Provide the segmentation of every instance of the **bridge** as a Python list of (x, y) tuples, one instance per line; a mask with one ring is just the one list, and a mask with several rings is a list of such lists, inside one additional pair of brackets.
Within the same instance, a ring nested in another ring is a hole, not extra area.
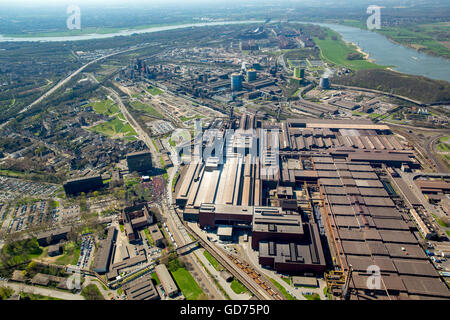
[[(198, 240), (196, 240), (189, 243), (171, 250), (171, 251), (168, 252), (171, 253), (175, 252), (180, 255), (185, 254), (190, 250), (196, 248), (198, 245)], [(186, 249), (188, 250), (185, 250)]]

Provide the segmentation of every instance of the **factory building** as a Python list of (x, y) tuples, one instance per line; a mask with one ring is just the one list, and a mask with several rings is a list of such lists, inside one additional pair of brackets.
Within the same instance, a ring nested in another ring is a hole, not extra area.
[(231, 90), (234, 91), (238, 91), (242, 90), (242, 78), (241, 74), (237, 73), (233, 73), (231, 76)]
[[(251, 230), (251, 246), (257, 253), (260, 264), (280, 272), (295, 274), (324, 272), (328, 263), (342, 270), (348, 277), (348, 298), (353, 299), (450, 299), (448, 289), (418, 242), (430, 231), (415, 210), (405, 207), (390, 185), (390, 180), (402, 189), (409, 189), (402, 179), (389, 173), (406, 166), (413, 170), (419, 166), (412, 149), (394, 136), (388, 126), (365, 121), (306, 119), (290, 119), (281, 123), (260, 122), (245, 112), (239, 122), (239, 132), (221, 146), (225, 155), (223, 163), (215, 162), (214, 166), (207, 162), (190, 164), (184, 169), (177, 188), (176, 201), (183, 210), (183, 219), (196, 222), (202, 227), (217, 228), (222, 239), (230, 241), (235, 229)], [(372, 265), (380, 266), (383, 280), (381, 290), (367, 290), (367, 267)], [(426, 192), (446, 192), (447, 185), (441, 181), (428, 185), (425, 181), (418, 184)], [(250, 129), (256, 129), (254, 140), (245, 138)], [(258, 146), (256, 154), (248, 152), (254, 146)], [(421, 205), (410, 194), (411, 203)]]
[(159, 295), (154, 285), (150, 276), (145, 276), (126, 284), (123, 289), (123, 290), (126, 295), (128, 300), (159, 300)]
[(300, 67), (294, 67), (294, 75), (293, 73), (294, 78), (300, 79), (304, 79), (305, 75), (305, 69)]
[(103, 240), (100, 240), (95, 257), (93, 268), (94, 271), (100, 274), (108, 273), (110, 264), (114, 259), (114, 251), (115, 243), (117, 235), (117, 230), (113, 227), (108, 229), (107, 239)]
[(252, 235), (252, 248), (259, 251), (259, 263), (280, 272), (299, 273), (312, 272), (320, 274), (325, 270), (326, 264), (318, 229), (315, 224), (303, 223), (300, 214), (283, 214), (266, 211), (256, 211), (253, 218)]
[(63, 185), (66, 195), (77, 195), (82, 193), (86, 193), (98, 190), (104, 187), (103, 181), (100, 175), (84, 177), (68, 180)]
[(257, 78), (257, 71), (253, 69), (249, 69), (247, 72), (247, 82), (251, 82), (256, 80)]
[(72, 228), (70, 227), (63, 227), (63, 228), (47, 231), (39, 233), (36, 237), (39, 245), (40, 246), (44, 247), (57, 244), (61, 241), (65, 241), (68, 240), (68, 234), (71, 232)]
[(143, 152), (138, 152), (127, 154), (126, 161), (127, 159), (127, 164), (130, 172), (146, 172), (151, 170), (152, 168), (152, 160), (151, 153), (148, 151), (141, 151)]
[(134, 205), (123, 209), (118, 222), (124, 225), (124, 230), (127, 236), (129, 241), (132, 242), (139, 240), (139, 236), (138, 231), (145, 227), (151, 225), (154, 221), (153, 215), (146, 204), (144, 203), (142, 204)]
[(167, 268), (164, 264), (159, 264), (161, 265), (156, 266), (155, 270), (159, 280), (160, 280), (161, 284), (163, 287), (164, 291), (168, 296), (172, 297), (178, 294), (179, 291), (174, 281)]

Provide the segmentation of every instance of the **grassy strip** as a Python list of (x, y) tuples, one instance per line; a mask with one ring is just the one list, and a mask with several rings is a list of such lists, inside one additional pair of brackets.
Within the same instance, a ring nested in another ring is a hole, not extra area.
[(282, 277), (284, 278), (280, 278), (289, 285), (291, 285), (291, 281), (289, 277), (287, 278), (286, 278)]
[(210, 277), (216, 285), (218, 288), (226, 298), (227, 300), (231, 300), (230, 296), (227, 293), (223, 288), (218, 281), (210, 272), (203, 263), (198, 257), (196, 257), (198, 261), (206, 271)]
[(145, 227), (144, 232), (150, 245), (153, 246), (154, 246), (154, 242), (152, 236), (151, 238), (150, 232), (147, 227), (146, 229)]
[(315, 293), (311, 295), (307, 294), (303, 294), (304, 297), (309, 300), (321, 300), (320, 297), (320, 295), (316, 293)]
[(289, 300), (297, 300), (297, 299), (288, 293), (284, 287), (275, 280), (271, 278), (268, 279), (277, 287), (277, 288), (283, 295), (284, 296)]
[(203, 253), (206, 258), (217, 271), (222, 271), (223, 269), (223, 268), (217, 260), (205, 250), (204, 249)]
[(151, 276), (152, 278), (156, 283), (158, 286), (160, 283), (160, 281), (158, 277), (154, 271)]
[(20, 295), (21, 300), (65, 300), (63, 299), (37, 294), (24, 292), (21, 292)]

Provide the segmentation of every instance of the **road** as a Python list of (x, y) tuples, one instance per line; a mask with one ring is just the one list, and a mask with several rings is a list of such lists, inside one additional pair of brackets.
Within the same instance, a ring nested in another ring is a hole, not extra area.
[(230, 283), (226, 282), (226, 281), (220, 274), (220, 272), (215, 269), (210, 263), (204, 255), (203, 252), (206, 250), (202, 249), (198, 250), (199, 254), (197, 256), (202, 262), (208, 270), (215, 278), (226, 292), (231, 299), (232, 300), (249, 300), (252, 296), (248, 293), (236, 294), (231, 288)]
[(29, 293), (38, 294), (42, 295), (61, 299), (66, 300), (85, 300), (84, 297), (79, 294), (74, 294), (58, 290), (47, 289), (45, 288), (28, 285), (7, 281), (0, 281), (0, 286), (7, 286), (13, 288), (17, 292), (21, 292), (21, 291)]
[(107, 90), (118, 104), (120, 110), (125, 117), (129, 123), (131, 125), (138, 135), (139, 139), (143, 141), (150, 150), (152, 155), (152, 161), (154, 167), (161, 168), (161, 162), (159, 156), (159, 151), (155, 147), (151, 139), (148, 135), (130, 113), (124, 104), (118, 93), (114, 90), (103, 86), (103, 88)]
[[(184, 255), (184, 259), (192, 266), (192, 270), (189, 270), (194, 277), (205, 292), (211, 299), (216, 300), (225, 300), (225, 296), (220, 292), (216, 286), (212, 281), (204, 268), (200, 264), (197, 259), (198, 257), (198, 250), (193, 250), (191, 253)], [(184, 227), (181, 223), (176, 215), (171, 208), (164, 203), (162, 206), (163, 211), (163, 215), (167, 218), (166, 223), (169, 230), (173, 236), (178, 246), (181, 246), (188, 243), (192, 242), (192, 240), (187, 233)]]

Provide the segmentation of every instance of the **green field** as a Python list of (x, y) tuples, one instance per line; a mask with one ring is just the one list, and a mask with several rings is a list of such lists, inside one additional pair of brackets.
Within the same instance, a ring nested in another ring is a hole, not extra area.
[(81, 295), (87, 300), (105, 300), (99, 289), (95, 284), (91, 283), (82, 289)]
[(438, 151), (445, 152), (450, 152), (450, 137), (446, 136), (448, 137), (443, 137), (439, 140), (439, 144), (437, 146)]
[(184, 122), (187, 121), (195, 119), (201, 119), (205, 117), (203, 116), (198, 114), (192, 117), (190, 117), (180, 116), (180, 121)]
[(203, 294), (203, 291), (189, 272), (189, 271), (184, 268), (179, 268), (176, 270), (171, 272), (174, 278), (177, 285), (187, 300), (198, 300), (199, 296)]
[(65, 265), (76, 265), (78, 261), (80, 254), (80, 246), (77, 244), (73, 242), (68, 242), (70, 243), (65, 244), (63, 251), (63, 255), (57, 258), (55, 262), (56, 264)]
[(162, 94), (163, 92), (162, 90), (156, 87), (153, 87), (149, 88), (145, 88), (145, 90), (153, 96)]
[(157, 273), (152, 273), (151, 276), (154, 281), (155, 279), (156, 284), (159, 285), (160, 283), (160, 281), (157, 275), (155, 274)]
[(125, 138), (125, 139), (133, 137), (137, 135), (136, 131), (132, 128), (130, 124), (125, 122), (121, 120), (117, 117), (116, 117), (108, 121), (95, 126), (89, 129), (100, 134), (102, 134), (112, 138)]
[(89, 105), (93, 107), (94, 111), (99, 114), (107, 115), (108, 116), (116, 114), (120, 111), (117, 105), (112, 101), (108, 99), (107, 100), (99, 101)]
[(135, 101), (131, 102), (132, 107), (137, 110), (142, 111), (146, 113), (151, 116), (158, 118), (165, 118), (159, 112), (149, 105), (147, 104), (145, 104), (139, 101)]
[[(378, 65), (367, 60), (347, 60), (347, 55), (350, 53), (358, 53), (357, 47), (351, 44), (345, 43), (339, 33), (335, 32), (331, 30), (327, 29), (327, 36), (323, 41), (316, 37), (314, 40), (321, 49), (321, 56), (323, 60), (334, 65), (346, 67), (353, 70), (376, 69), (384, 69), (387, 67)], [(334, 35), (338, 39), (336, 40), (331, 39)]]
[(233, 280), (231, 284), (231, 288), (236, 294), (240, 294), (248, 292), (247, 288), (240, 282), (238, 280), (234, 279)]

